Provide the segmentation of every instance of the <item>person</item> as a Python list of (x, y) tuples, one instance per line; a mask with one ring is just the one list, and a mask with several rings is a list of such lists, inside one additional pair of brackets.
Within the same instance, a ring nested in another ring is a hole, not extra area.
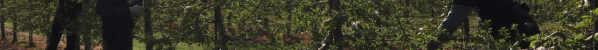
[[(480, 17), (481, 21), (479, 22), (490, 22), (489, 24), (491, 32), (492, 37), (495, 39), (505, 38), (505, 36), (501, 36), (499, 30), (503, 28), (507, 28), (508, 30), (507, 32), (502, 32), (505, 33), (510, 33), (509, 36), (512, 36), (507, 38), (507, 41), (519, 41), (519, 47), (524, 48), (528, 48), (530, 43), (530, 42), (525, 41), (514, 38), (518, 34), (524, 33), (526, 36), (533, 35), (539, 33), (540, 33), (539, 29), (532, 17), (528, 14), (529, 10), (530, 10), (528, 6), (524, 3), (517, 2), (513, 0), (453, 0), (453, 4), (452, 5), (451, 10), (448, 15), (443, 21), (439, 27), (443, 32), (442, 33), (439, 37), (440, 38), (447, 37), (451, 34), (454, 33), (459, 26), (464, 20), (468, 20), (467, 17), (474, 8), (478, 8), (478, 17)], [(513, 25), (517, 25), (516, 29), (510, 29)], [(447, 41), (444, 39), (439, 39), (440, 42)]]
[[(69, 27), (69, 25), (73, 25), (73, 24), (78, 22), (76, 19), (81, 11), (82, 9), (82, 4), (80, 3), (75, 2), (72, 0), (59, 0), (59, 5), (56, 10), (57, 11), (55, 16), (54, 18), (53, 16), (54, 20), (52, 24), (51, 32), (52, 33), (48, 34), (49, 40), (47, 47), (46, 45), (46, 50), (56, 50), (62, 36), (63, 32), (63, 30), (72, 31), (74, 31), (75, 28), (73, 27)], [(65, 50), (73, 50), (78, 49), (80, 48), (78, 43), (79, 41), (78, 37), (80, 36), (76, 33), (67, 33), (67, 38), (66, 36), (67, 42), (67, 44)]]
[(134, 26), (133, 15), (138, 16), (142, 13), (143, 9), (144, 9), (143, 6), (138, 6), (141, 4), (137, 4), (141, 2), (131, 2), (131, 4), (126, 0), (97, 0), (96, 4), (95, 12), (101, 17), (102, 25), (102, 29), (103, 47), (104, 50), (132, 50), (132, 39), (133, 37), (132, 30)]

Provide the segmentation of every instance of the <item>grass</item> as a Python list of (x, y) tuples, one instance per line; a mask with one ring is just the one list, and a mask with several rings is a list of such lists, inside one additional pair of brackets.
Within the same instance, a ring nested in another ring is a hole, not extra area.
[(133, 50), (145, 50), (145, 43), (140, 42), (138, 39), (134, 39), (133, 42)]
[(176, 50), (202, 50), (207, 49), (201, 46), (199, 46), (196, 44), (191, 44), (183, 43), (179, 43), (177, 47), (176, 46)]
[[(174, 50), (201, 50), (206, 49), (204, 47), (200, 46), (196, 45), (198, 44), (193, 44), (181, 43), (177, 43), (179, 44), (175, 47), (176, 49)], [(137, 39), (134, 39), (133, 42), (133, 50), (145, 50), (146, 46), (145, 47), (145, 43), (142, 42)]]

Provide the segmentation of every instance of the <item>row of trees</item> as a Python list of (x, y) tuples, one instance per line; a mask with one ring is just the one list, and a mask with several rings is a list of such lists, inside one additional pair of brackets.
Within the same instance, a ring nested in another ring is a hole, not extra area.
[[(425, 45), (430, 40), (438, 39), (432, 35), (436, 35), (436, 28), (448, 11), (451, 0), (145, 0), (144, 5), (147, 9), (142, 17), (135, 17), (136, 25), (134, 31), (135, 39), (145, 43), (147, 49), (175, 49), (180, 44), (193, 44), (208, 49), (313, 49), (412, 49), (426, 49)], [(557, 39), (566, 39), (556, 37), (549, 39), (539, 38), (550, 35), (545, 33), (561, 31), (568, 33), (567, 36), (578, 37), (587, 37), (581, 35), (592, 35), (597, 29), (592, 30), (592, 25), (596, 28), (595, 12), (593, 12), (597, 6), (592, 3), (597, 1), (589, 0), (520, 0), (529, 3), (532, 9), (531, 14), (537, 20), (544, 33), (527, 38), (530, 41), (548, 41), (541, 46), (559, 46), (567, 44), (575, 44), (564, 47), (557, 47), (552, 49), (574, 49), (593, 45), (583, 45), (580, 42)], [(30, 36), (35, 33), (44, 34), (49, 33), (51, 24), (56, 13), (57, 2), (53, 0), (0, 0), (0, 22), (3, 29), (5, 22), (12, 23), (14, 33), (13, 39), (17, 39), (16, 32), (30, 32)], [(491, 49), (500, 48), (505, 49), (515, 42), (500, 42), (500, 40), (491, 40), (490, 36), (486, 30), (478, 26), (482, 26), (472, 17), (468, 22), (471, 24), (470, 31), (457, 31), (458, 35), (468, 35), (466, 36), (456, 36), (457, 40), (446, 43), (444, 47), (448, 49)], [(82, 11), (77, 21), (67, 26), (75, 29), (66, 31), (66, 32), (79, 34), (85, 45), (85, 49), (89, 49), (93, 45), (100, 45), (101, 29), (100, 20), (99, 16), (94, 13), (95, 0), (77, 0), (78, 3), (83, 3)], [(483, 47), (491, 44), (506, 44), (493, 47)], [(3, 30), (1, 38), (5, 41), (5, 34)]]
[[(0, 0), (0, 13), (2, 13), (0, 16), (0, 20), (2, 31), (2, 40), (5, 41), (7, 40), (6, 34), (9, 34), (6, 30), (7, 22), (12, 22), (8, 24), (12, 24), (13, 30), (12, 34), (14, 35), (13, 37), (12, 44), (16, 44), (13, 42), (16, 42), (17, 36), (15, 35), (18, 33), (13, 31), (20, 31), (29, 32), (29, 35), (33, 35), (31, 34), (38, 32), (49, 32), (49, 28), (52, 12), (55, 9), (51, 8), (38, 8), (41, 7), (52, 7), (56, 5), (43, 5), (46, 4), (54, 4), (52, 3), (48, 3), (40, 1), (26, 0), (20, 1), (22, 0)], [(29, 43), (32, 43), (31, 36), (29, 36), (30, 38)], [(36, 45), (34, 44), (30, 44), (30, 46)], [(28, 3), (26, 4), (20, 4), (22, 3)]]

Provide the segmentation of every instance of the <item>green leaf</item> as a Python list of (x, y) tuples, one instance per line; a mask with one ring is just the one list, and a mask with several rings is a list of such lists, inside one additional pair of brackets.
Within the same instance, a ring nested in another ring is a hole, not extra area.
[(531, 42), (529, 47), (531, 47), (535, 46), (537, 41), (533, 41)]
[(589, 15), (585, 15), (580, 18), (585, 19), (591, 19), (593, 17), (587, 16)]
[(568, 39), (564, 42), (574, 42), (572, 39)]

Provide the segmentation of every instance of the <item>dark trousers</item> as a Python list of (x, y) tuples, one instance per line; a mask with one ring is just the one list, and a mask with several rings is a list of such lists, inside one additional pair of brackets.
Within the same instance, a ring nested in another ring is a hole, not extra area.
[[(51, 33), (49, 35), (49, 41), (50, 39), (48, 46), (47, 45), (46, 50), (56, 50), (62, 36), (64, 30), (66, 29), (68, 31), (74, 31), (75, 28), (71, 26), (67, 26), (68, 24), (72, 24), (77, 21), (73, 19), (69, 20), (63, 19), (65, 18), (61, 16), (59, 17), (53, 17), (56, 19), (53, 21)], [(79, 49), (79, 37), (78, 33), (74, 33), (70, 32), (71, 33), (67, 33), (67, 45), (65, 50), (70, 50)], [(59, 19), (60, 18), (62, 19)]]
[(53, 33), (47, 34), (50, 36), (49, 41), (50, 39), (48, 46), (47, 45), (46, 50), (56, 50), (57, 48), (58, 42), (59, 42), (62, 35), (61, 31), (63, 30), (62, 25), (59, 24), (61, 23), (56, 20), (55, 19), (52, 25), (52, 28), (51, 32)]
[[(47, 45), (46, 50), (55, 50), (57, 49), (57, 45), (59, 44), (62, 34), (63, 29), (64, 30), (63, 26), (67, 23), (58, 20), (54, 20), (53, 24), (52, 25), (52, 29), (50, 34), (49, 34), (50, 36), (49, 41), (50, 39), (48, 46)], [(55, 18), (57, 18), (56, 16)], [(69, 43), (68, 41), (67, 43)]]
[[(523, 36), (524, 33), (526, 35), (523, 37), (529, 37), (529, 36), (541, 33), (540, 29), (539, 31), (539, 27), (536, 23), (531, 17), (527, 16), (522, 16), (515, 20), (499, 20), (491, 21), (492, 24), (489, 26), (493, 29), (491, 29), (492, 32), (490, 33), (494, 39), (498, 39), (505, 38), (507, 39), (504, 39), (510, 42), (514, 42), (519, 41), (518, 46), (522, 48), (529, 48), (531, 42), (527, 41), (522, 40), (524, 39), (518, 38), (515, 36)], [(512, 36), (507, 38), (505, 36), (499, 35), (502, 33), (506, 33), (510, 34), (506, 36)], [(504, 32), (498, 31), (503, 28), (504, 28), (508, 31)], [(514, 28), (516, 29), (511, 29), (513, 25), (514, 24), (518, 25)]]
[(133, 19), (130, 15), (121, 15), (123, 16), (111, 17), (103, 16), (101, 17), (102, 23), (102, 29), (103, 27), (102, 33), (102, 37), (104, 42), (103, 46), (104, 50), (132, 50), (132, 43), (133, 37), (132, 30), (134, 26)]

